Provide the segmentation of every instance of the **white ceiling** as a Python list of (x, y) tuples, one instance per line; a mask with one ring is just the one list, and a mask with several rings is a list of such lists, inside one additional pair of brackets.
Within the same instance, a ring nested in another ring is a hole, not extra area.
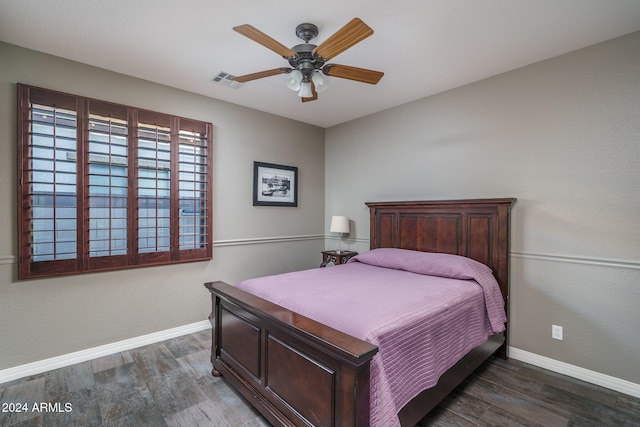
[[(323, 127), (328, 127), (616, 37), (640, 30), (640, 0), (401, 0), (394, 2), (375, 0), (326, 0), (315, 2), (295, 2), (284, 0), (178, 0), (0, 0), (0, 40), (21, 46)], [(237, 25), (250, 24), (289, 47), (303, 42), (295, 36), (295, 26), (306, 21), (319, 26), (319, 36), (311, 42), (319, 44), (354, 17), (359, 17), (375, 31), (373, 35), (339, 55), (330, 62), (382, 71), (386, 74), (377, 86), (334, 78), (326, 92), (320, 93), (318, 101), (303, 103), (284, 84), (284, 77), (280, 75), (249, 82), (236, 89), (214, 84), (209, 79), (219, 71), (240, 75), (288, 65), (282, 57), (232, 30)]]

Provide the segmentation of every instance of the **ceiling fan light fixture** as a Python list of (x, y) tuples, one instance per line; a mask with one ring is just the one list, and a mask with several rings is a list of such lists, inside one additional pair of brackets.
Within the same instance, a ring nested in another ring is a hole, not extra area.
[(313, 96), (313, 95), (310, 82), (301, 82), (300, 87), (300, 89), (298, 93), (298, 96), (302, 98), (309, 98)]
[(302, 73), (298, 70), (294, 70), (287, 74), (286, 79), (286, 84), (288, 88), (294, 91), (299, 91), (301, 86), (301, 82), (303, 78), (303, 77)]
[(312, 78), (316, 91), (316, 92), (320, 93), (324, 91), (328, 88), (330, 80), (324, 76), (323, 77), (321, 71), (317, 71), (313, 74)]

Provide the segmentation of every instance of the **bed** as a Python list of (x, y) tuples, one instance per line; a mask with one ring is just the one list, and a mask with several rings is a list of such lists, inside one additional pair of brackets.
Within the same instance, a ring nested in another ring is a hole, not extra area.
[[(273, 299), (277, 304), (257, 295), (265, 286), (250, 280), (238, 285), (252, 292), (220, 282), (205, 283), (212, 296), (212, 362), (214, 375), (222, 375), (274, 425), (354, 426), (385, 425), (413, 426), (486, 359), (492, 355), (507, 358), (507, 332), (487, 333), (488, 339), (465, 341), (465, 346), (458, 349), (457, 359), (437, 371), (436, 383), (391, 403), (393, 421), (389, 421), (388, 410), (382, 415), (376, 411), (382, 390), (390, 389), (389, 395), (395, 400), (397, 391), (378, 378), (382, 356), (391, 354), (379, 336), (368, 335), (357, 329), (358, 322), (365, 330), (372, 319), (363, 318), (352, 322), (322, 318), (323, 306), (332, 306), (331, 297), (335, 298), (336, 307), (347, 298), (356, 299), (342, 294), (345, 284), (331, 283), (317, 304), (317, 312), (306, 312), (296, 306), (296, 291), (305, 292), (305, 282), (313, 281), (313, 271), (287, 274), (280, 278), (281, 284), (289, 281), (287, 293), (290, 299)], [(442, 201), (418, 201), (366, 203), (370, 210), (370, 251), (353, 259), (346, 265), (319, 269), (315, 272), (330, 278), (343, 271), (358, 276), (376, 256), (406, 252), (439, 260), (448, 254), (466, 257), (474, 268), (481, 263), (492, 271), (499, 290), (493, 298), (502, 300), (508, 318), (508, 286), (509, 214), (515, 198)], [(407, 366), (415, 366), (415, 358), (410, 363), (394, 362), (387, 377), (393, 378)], [(354, 279), (352, 284), (363, 300), (371, 299), (366, 286)], [(376, 295), (389, 299), (389, 306), (395, 305), (391, 296), (405, 293), (376, 289)], [(475, 298), (486, 299), (488, 293), (475, 284)], [(483, 315), (484, 322), (491, 324), (490, 315)], [(385, 307), (382, 303), (375, 312), (384, 312)], [(388, 282), (403, 283), (391, 277)]]

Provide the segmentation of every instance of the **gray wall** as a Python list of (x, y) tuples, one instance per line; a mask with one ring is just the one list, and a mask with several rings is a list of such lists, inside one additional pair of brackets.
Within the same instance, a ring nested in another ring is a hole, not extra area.
[[(369, 221), (365, 201), (499, 197), (518, 197), (512, 216), (511, 265), (511, 347), (635, 383), (640, 383), (640, 335), (637, 330), (640, 323), (640, 95), (640, 33), (635, 33), (392, 109), (328, 129), (326, 136), (326, 215), (348, 215), (356, 227), (347, 240), (348, 247), (360, 251), (368, 249)], [(551, 339), (551, 324), (564, 326), (564, 341)], [(331, 239), (326, 246), (336, 246)]]
[[(223, 280), (232, 283), (245, 278), (318, 266), (324, 244), (324, 133), (323, 129), (77, 63), (0, 43), (0, 212), (0, 370), (40, 360), (205, 320), (210, 310), (210, 295), (203, 286), (204, 281)], [(212, 261), (168, 266), (139, 268), (116, 272), (87, 274), (50, 279), (42, 279), (16, 282), (16, 250), (16, 86), (18, 82), (211, 122), (214, 126), (214, 257)], [(252, 177), (254, 160), (299, 167), (299, 208), (252, 207)]]

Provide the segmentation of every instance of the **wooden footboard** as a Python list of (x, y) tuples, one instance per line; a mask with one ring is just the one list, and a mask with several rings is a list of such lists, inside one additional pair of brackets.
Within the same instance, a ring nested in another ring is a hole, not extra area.
[(213, 315), (212, 362), (215, 375), (222, 375), (274, 425), (293, 426), (367, 426), (369, 422), (369, 383), (370, 359), (379, 351), (376, 346), (309, 319), (222, 282), (211, 282), (204, 285), (212, 294)]

